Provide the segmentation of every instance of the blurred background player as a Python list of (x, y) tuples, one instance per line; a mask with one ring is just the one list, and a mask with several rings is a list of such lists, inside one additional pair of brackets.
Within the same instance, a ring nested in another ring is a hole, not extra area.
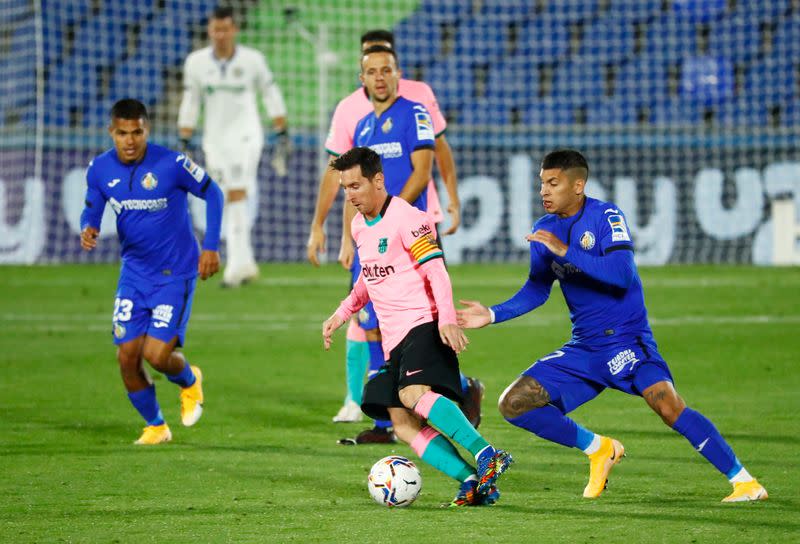
[(675, 390), (670, 369), (659, 353), (647, 316), (642, 286), (633, 257), (633, 242), (623, 213), (615, 204), (587, 197), (583, 192), (590, 172), (586, 159), (575, 150), (559, 150), (546, 155), (541, 166), (541, 196), (546, 215), (537, 221), (529, 236), (531, 261), (528, 280), (511, 299), (488, 308), (475, 301), (462, 301), (466, 308), (458, 312), (459, 325), (475, 328), (512, 319), (533, 310), (548, 299), (553, 281), (558, 280), (573, 322), (572, 339), (564, 346), (537, 361), (509, 386), (500, 397), (499, 409), (508, 422), (552, 442), (582, 450), (590, 459), (590, 477), (582, 496), (595, 499), (604, 491), (610, 471), (624, 457), (625, 449), (619, 441), (589, 431), (565, 415), (597, 396), (607, 387), (642, 397), (667, 425), (685, 437), (693, 447), (734, 484), (733, 492), (722, 502), (741, 502), (767, 499), (767, 491), (748, 473), (713, 423), (700, 413), (688, 407)]
[[(144, 432), (135, 444), (152, 445), (172, 440), (172, 434), (162, 415), (156, 396), (155, 388), (142, 364), (142, 358), (181, 388), (181, 418), (184, 425), (193, 426), (201, 416), (203, 400), (202, 375), (198, 367), (189, 365), (184, 355), (174, 348), (183, 346), (198, 272), (204, 281), (219, 270), (218, 245), (220, 234), (223, 199), (222, 191), (207, 174), (187, 156), (147, 142), (150, 126), (146, 107), (137, 100), (123, 99), (113, 105), (109, 132), (115, 147), (94, 158), (88, 169), (85, 207), (81, 216), (81, 245), (86, 252), (95, 249), (105, 205), (109, 204), (116, 214), (116, 227), (121, 246), (122, 267), (115, 297), (112, 331), (122, 378), (131, 402), (146, 422)], [(194, 235), (187, 202), (189, 192), (206, 201), (206, 231), (201, 253)]]
[[(413, 448), (420, 458), (459, 482), (459, 491), (450, 506), (480, 506), (494, 503), (500, 495), (494, 483), (513, 461), (509, 454), (490, 445), (469, 422), (454, 402), (460, 400), (461, 390), (457, 356), (468, 344), (467, 338), (457, 324), (450, 280), (443, 261), (443, 254), (436, 241), (433, 223), (428, 215), (402, 198), (391, 196), (378, 153), (367, 147), (358, 146), (335, 159), (333, 166), (339, 172), (346, 199), (360, 212), (352, 220), (352, 230), (364, 268), (350, 294), (323, 325), (324, 348), (329, 349), (333, 332), (372, 299), (384, 331), (382, 348), (386, 362), (364, 388), (363, 410), (373, 418), (390, 417), (398, 437)], [(400, 98), (392, 103), (380, 105), (387, 89), (369, 84), (377, 113), (360, 121), (357, 139), (370, 139), (369, 134), (395, 118), (398, 134), (386, 131), (387, 138), (416, 131), (417, 146), (411, 157), (417, 167), (432, 162), (432, 151), (425, 147), (434, 140), (430, 119), (419, 104)], [(369, 81), (376, 74), (385, 73), (385, 60), (370, 54), (368, 49), (363, 78)], [(412, 176), (410, 191), (420, 193), (427, 180), (419, 172)], [(462, 445), (474, 457), (477, 468), (462, 459), (452, 442)], [(399, 153), (397, 142), (381, 142), (388, 145), (378, 149), (392, 149), (391, 154)], [(411, 112), (412, 125), (403, 122), (404, 112)]]
[(238, 29), (231, 7), (216, 7), (209, 19), (207, 32), (212, 44), (187, 56), (184, 68), (184, 92), (178, 118), (178, 128), (184, 147), (188, 147), (202, 107), (204, 118), (202, 145), (207, 166), (225, 191), (225, 233), (227, 253), (222, 285), (226, 287), (237, 287), (258, 277), (259, 270), (254, 257), (250, 233), (256, 213), (257, 195), (257, 174), (264, 141), (256, 95), (260, 94), (278, 137), (273, 153), (272, 168), (278, 176), (285, 176), (289, 143), (284, 99), (262, 53), (236, 42)]
[[(456, 169), (451, 150), (445, 135), (447, 124), (431, 88), (425, 82), (403, 79), (398, 81), (398, 94), (425, 106), (431, 115), (435, 134), (434, 156), (448, 194), (448, 212), (450, 216), (450, 226), (443, 234), (447, 235), (455, 232), (460, 224), (460, 203), (457, 190)], [(354, 133), (357, 122), (373, 110), (367, 89), (363, 86), (338, 103), (333, 116), (325, 147), (332, 156), (338, 156), (353, 147)], [(373, 338), (373, 350), (365, 351), (363, 347), (363, 334), (352, 324), (348, 327), (346, 349), (348, 394), (345, 402), (333, 421), (360, 421), (361, 409), (352, 399), (361, 395), (353, 390), (361, 381), (352, 379), (365, 364), (356, 356), (361, 351), (378, 355), (369, 361), (372, 373), (383, 364), (375, 345), (379, 339)], [(318, 266), (318, 251), (325, 251), (324, 223), (337, 194), (339, 186), (337, 175), (332, 169), (326, 169), (320, 182), (315, 213), (311, 226), (307, 252), (309, 261)], [(480, 423), (481, 409), (484, 387), (477, 378), (467, 378), (461, 375), (465, 393), (463, 407), (468, 418), (477, 427)], [(378, 45), (390, 48), (394, 48), (394, 35), (388, 30), (371, 30), (361, 36), (362, 53), (370, 47)], [(443, 217), (435, 185), (431, 177), (427, 189), (427, 210), (438, 227)], [(345, 220), (340, 253), (340, 262), (347, 268), (351, 268), (354, 253), (348, 225)], [(380, 427), (386, 423), (379, 423), (376, 429), (366, 431), (356, 438), (360, 441), (383, 441), (385, 433)], [(369, 320), (371, 306), (360, 312), (366, 324)], [(351, 287), (358, 273), (357, 267), (352, 269)]]

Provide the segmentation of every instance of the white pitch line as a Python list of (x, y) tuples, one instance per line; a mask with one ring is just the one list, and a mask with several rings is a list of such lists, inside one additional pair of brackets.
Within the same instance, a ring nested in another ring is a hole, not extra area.
[[(261, 332), (297, 330), (319, 331), (324, 318), (311, 319), (306, 316), (298, 316), (293, 320), (278, 320), (274, 315), (267, 319), (243, 319), (244, 316), (237, 317), (206, 314), (202, 316), (192, 316), (189, 326), (189, 331), (239, 331), (243, 330)], [(17, 315), (3, 314), (0, 318), (3, 331), (44, 331), (61, 332), (84, 331), (110, 331), (111, 322), (102, 323), (99, 318), (92, 318), (89, 323), (85, 320), (81, 322), (74, 321), (74, 316)], [(755, 325), (800, 324), (800, 315), (771, 316), (767, 315), (747, 315), (743, 316), (686, 316), (670, 318), (651, 318), (650, 323), (657, 327), (677, 327), (700, 324), (715, 325)], [(561, 324), (569, 325), (563, 317), (553, 316), (540, 316), (511, 321), (497, 326), (515, 328), (538, 328)]]
[[(694, 278), (653, 278), (644, 280), (645, 292), (650, 287), (671, 288), (747, 287), (757, 288), (765, 285), (764, 279), (760, 277), (744, 278), (738, 277), (722, 278), (709, 276)], [(262, 277), (251, 286), (256, 288), (267, 287), (294, 287), (303, 288), (326, 287), (345, 289), (347, 285), (347, 278), (343, 271), (342, 277), (299, 278), (290, 276)], [(460, 280), (454, 273), (453, 283), (456, 290), (460, 288), (503, 288), (518, 289), (525, 281), (525, 275), (502, 277), (487, 277), (482, 279)], [(39, 278), (12, 278), (5, 284), (10, 287), (45, 287), (49, 286), (64, 287), (74, 287), (87, 285), (85, 278), (77, 281), (71, 278), (40, 279)], [(795, 275), (785, 275), (780, 279), (785, 287), (800, 285), (800, 274)], [(109, 288), (113, 289), (115, 282), (111, 282)]]

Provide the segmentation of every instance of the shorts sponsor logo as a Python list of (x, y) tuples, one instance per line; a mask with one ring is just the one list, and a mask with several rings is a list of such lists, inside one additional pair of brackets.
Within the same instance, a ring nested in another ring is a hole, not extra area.
[(155, 307), (152, 313), (152, 318), (154, 322), (154, 327), (159, 328), (163, 328), (168, 327), (173, 315), (173, 305), (161, 304)]
[(155, 175), (151, 172), (147, 172), (143, 177), (140, 182), (142, 187), (147, 190), (153, 190), (158, 186), (158, 181)]
[(417, 137), (420, 140), (434, 140), (435, 137), (432, 122), (430, 116), (425, 112), (417, 112), (415, 114)]
[(416, 369), (418, 370), (410, 371), (406, 371), (405, 375), (408, 377), (418, 374), (424, 371), (422, 370), (424, 369)]
[(607, 219), (611, 227), (612, 235), (612, 242), (625, 241), (631, 241), (630, 236), (623, 216), (615, 214), (613, 215), (609, 215)]
[(393, 122), (391, 117), (389, 117), (383, 124), (381, 127), (382, 132), (385, 134), (389, 133), (392, 130), (393, 126)]
[(428, 224), (423, 224), (417, 229), (411, 232), (413, 237), (416, 238), (423, 236), (429, 235), (432, 233), (432, 229)]
[(358, 317), (359, 323), (363, 324), (369, 321), (370, 316), (366, 309), (362, 309), (358, 312)]
[(388, 238), (381, 238), (379, 239), (378, 248), (378, 252), (381, 254), (386, 253), (386, 252), (388, 248)]
[(629, 364), (631, 365), (629, 370), (632, 370), (634, 366), (639, 360), (631, 349), (627, 349), (620, 352), (611, 360), (607, 362), (611, 375), (617, 375), (623, 370), (625, 366)]
[(114, 323), (113, 328), (113, 333), (115, 338), (120, 339), (124, 337), (126, 333), (126, 329), (125, 328), (122, 324), (118, 323)]
[(589, 231), (585, 231), (580, 239), (580, 244), (583, 250), (588, 250), (592, 249), (595, 245), (596, 241), (595, 237), (593, 233)]

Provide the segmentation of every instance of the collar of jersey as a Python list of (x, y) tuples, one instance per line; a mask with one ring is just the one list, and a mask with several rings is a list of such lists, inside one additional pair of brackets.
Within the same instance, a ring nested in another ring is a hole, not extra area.
[(374, 219), (370, 220), (365, 217), (365, 222), (367, 226), (373, 226), (379, 222), (385, 214), (391, 200), (393, 196), (389, 195), (388, 196), (380, 212)]
[(397, 95), (394, 101), (389, 107), (380, 114), (380, 116), (378, 115), (373, 111), (373, 114), (376, 120), (380, 120), (383, 115), (386, 114), (399, 103), (402, 97), (398, 95)]

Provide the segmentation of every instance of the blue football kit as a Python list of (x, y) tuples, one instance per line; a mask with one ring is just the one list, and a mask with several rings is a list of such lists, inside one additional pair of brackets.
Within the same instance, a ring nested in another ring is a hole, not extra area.
[[(674, 382), (667, 364), (659, 353), (648, 322), (641, 283), (633, 257), (633, 244), (624, 215), (614, 204), (586, 197), (582, 207), (574, 216), (562, 218), (554, 214), (545, 215), (534, 225), (533, 232), (541, 229), (552, 233), (569, 247), (564, 257), (555, 256), (543, 243), (532, 242), (530, 248), (530, 272), (526, 283), (512, 298), (491, 308), (496, 323), (519, 316), (543, 304), (549, 296), (552, 283), (558, 280), (569, 310), (572, 326), (572, 339), (559, 349), (539, 359), (522, 374), (540, 383), (549, 395), (549, 403), (506, 420), (552, 442), (581, 449), (589, 455), (603, 455), (605, 469), (598, 468), (598, 480), (593, 485), (594, 463), (584, 497), (596, 497), (604, 487), (608, 473), (622, 447), (605, 437), (606, 449), (601, 451), (603, 441), (599, 436), (578, 424), (566, 414), (599, 395), (607, 387), (642, 397), (646, 389), (660, 382)], [(698, 452), (733, 483), (752, 479), (713, 423), (699, 412), (685, 406), (671, 427), (686, 438)]]
[[(356, 124), (354, 139), (356, 146), (370, 148), (381, 156), (386, 191), (389, 195), (399, 196), (413, 171), (412, 152), (422, 149), (435, 149), (435, 135), (430, 115), (422, 104), (398, 97), (394, 103), (378, 117), (373, 110)], [(366, 330), (376, 329), (379, 325), (371, 301), (358, 313), (359, 325)], [(427, 187), (411, 204), (423, 211), (427, 211)], [(357, 251), (351, 268), (352, 284), (355, 284), (361, 269)]]
[(207, 208), (207, 227), (202, 249), (217, 251), (219, 243), (223, 201), (222, 191), (202, 168), (185, 155), (155, 144), (148, 144), (143, 159), (133, 163), (122, 163), (113, 148), (98, 156), (91, 162), (88, 170), (85, 207), (81, 216), (81, 230), (90, 225), (99, 230), (104, 208), (107, 203), (116, 214), (116, 226), (121, 248), (121, 269), (115, 300), (112, 331), (115, 344), (119, 345), (146, 334), (167, 342), (178, 336), (178, 345), (183, 345), (198, 271), (199, 250), (188, 209), (188, 192), (205, 200)]
[(633, 258), (633, 243), (623, 213), (613, 204), (586, 197), (582, 209), (574, 216), (562, 218), (554, 214), (546, 215), (536, 222), (533, 231), (541, 229), (551, 232), (569, 247), (564, 257), (556, 256), (541, 243), (532, 242), (530, 246), (530, 274), (524, 286), (508, 301), (492, 307), (496, 324), (532, 310), (547, 301), (553, 281), (558, 280), (569, 310), (573, 326), (571, 340), (561, 348), (539, 359), (523, 373), (536, 379), (550, 394), (552, 404), (567, 413), (595, 397), (607, 387), (638, 395), (646, 388), (660, 381), (673, 381), (670, 371), (659, 353), (648, 322), (641, 282)]

